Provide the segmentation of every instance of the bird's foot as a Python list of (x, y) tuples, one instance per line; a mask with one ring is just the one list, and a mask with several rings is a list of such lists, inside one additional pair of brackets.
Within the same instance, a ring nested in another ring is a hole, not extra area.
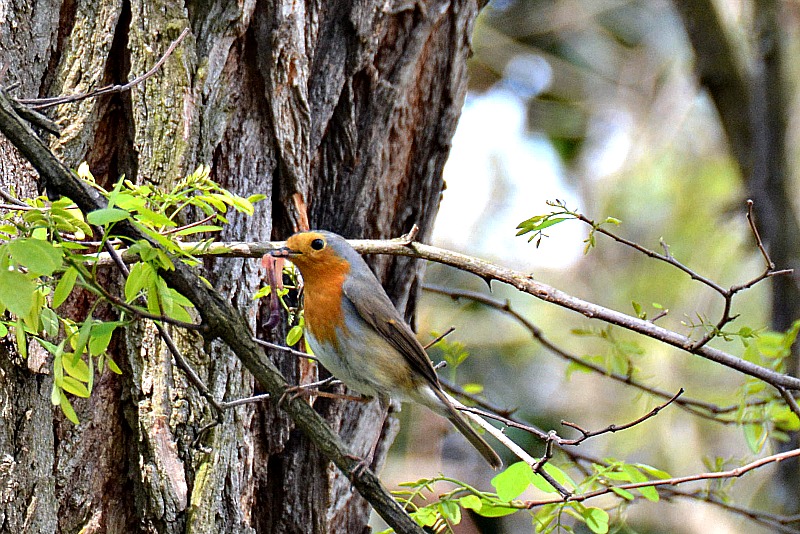
[(374, 451), (367, 456), (362, 458), (354, 454), (350, 454), (344, 455), (348, 458), (353, 460), (357, 462), (355, 466), (351, 470), (349, 474), (349, 478), (351, 482), (355, 479), (360, 477), (372, 464), (373, 461)]

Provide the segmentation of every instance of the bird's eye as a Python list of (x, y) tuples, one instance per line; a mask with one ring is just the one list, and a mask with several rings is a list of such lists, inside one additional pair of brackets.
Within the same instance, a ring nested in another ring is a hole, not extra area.
[(311, 248), (315, 250), (322, 250), (325, 246), (325, 242), (322, 238), (318, 238), (313, 240), (310, 244)]

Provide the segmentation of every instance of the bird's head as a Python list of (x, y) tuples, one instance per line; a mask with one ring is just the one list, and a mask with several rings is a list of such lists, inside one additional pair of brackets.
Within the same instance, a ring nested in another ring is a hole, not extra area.
[(273, 256), (286, 258), (296, 265), (305, 278), (318, 272), (348, 270), (354, 257), (359, 257), (357, 252), (351, 247), (343, 237), (327, 231), (308, 231), (294, 234), (286, 242), (284, 247), (271, 252)]

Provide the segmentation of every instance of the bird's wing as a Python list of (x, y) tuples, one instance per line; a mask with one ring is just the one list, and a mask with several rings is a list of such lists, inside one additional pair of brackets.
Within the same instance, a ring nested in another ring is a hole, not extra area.
[[(361, 317), (373, 328), (381, 334), (404, 356), (410, 365), (430, 382), (437, 389), (441, 388), (433, 366), (424, 349), (410, 328), (405, 322), (380, 286), (374, 291), (353, 290), (355, 284), (349, 284), (345, 282), (343, 289), (344, 295), (351, 303)], [(355, 287), (367, 287), (371, 285), (361, 284)]]

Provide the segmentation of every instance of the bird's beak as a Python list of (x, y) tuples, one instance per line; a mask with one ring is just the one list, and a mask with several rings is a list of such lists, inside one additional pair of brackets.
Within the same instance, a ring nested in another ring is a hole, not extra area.
[(285, 246), (271, 251), (270, 250), (269, 254), (274, 257), (281, 258), (290, 258), (299, 254), (299, 252)]

